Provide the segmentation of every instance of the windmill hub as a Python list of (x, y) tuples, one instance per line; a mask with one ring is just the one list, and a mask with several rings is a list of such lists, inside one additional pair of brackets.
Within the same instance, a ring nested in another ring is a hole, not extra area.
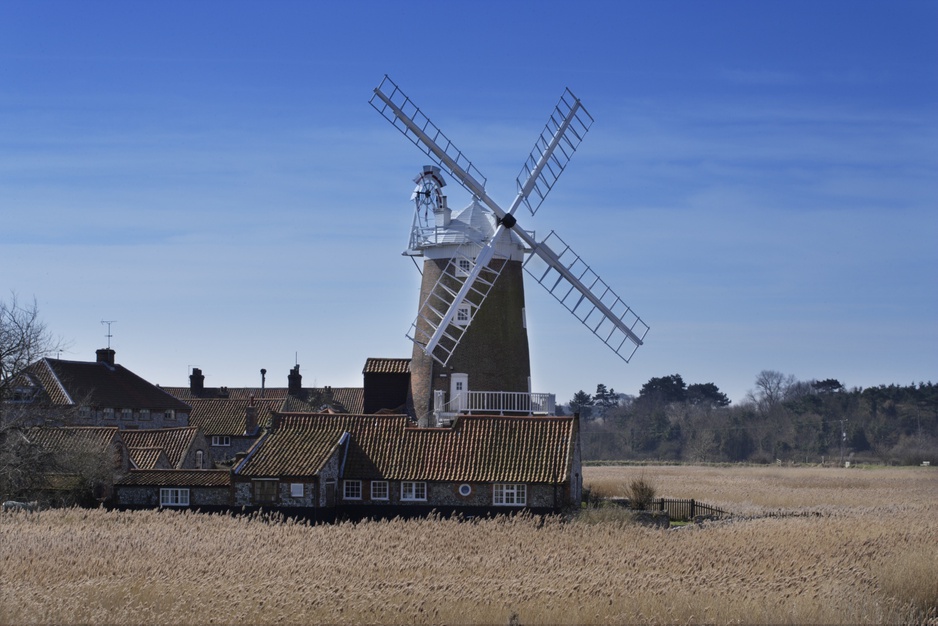
[(499, 220), (499, 223), (508, 229), (512, 228), (516, 225), (517, 221), (512, 214), (507, 214)]

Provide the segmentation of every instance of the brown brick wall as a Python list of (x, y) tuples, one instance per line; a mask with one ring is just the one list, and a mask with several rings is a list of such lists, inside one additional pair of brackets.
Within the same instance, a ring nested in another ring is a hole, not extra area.
[[(525, 306), (522, 265), (520, 261), (509, 261), (468, 328), (445, 370), (415, 345), (411, 367), (411, 389), (416, 417), (419, 419), (432, 411), (432, 390), (450, 391), (450, 373), (465, 373), (469, 375), (469, 390), (527, 392), (530, 374), (530, 359), (527, 332), (524, 326), (523, 311)], [(447, 261), (427, 259), (424, 264), (420, 301), (422, 303), (444, 269)], [(497, 260), (492, 263), (504, 263)]]

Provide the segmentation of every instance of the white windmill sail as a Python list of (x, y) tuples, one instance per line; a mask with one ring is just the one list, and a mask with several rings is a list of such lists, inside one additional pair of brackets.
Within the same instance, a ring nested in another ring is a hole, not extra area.
[[(499, 239), (506, 230), (511, 230), (548, 266), (546, 271), (527, 270), (620, 357), (628, 361), (643, 341), (648, 328), (601, 280), (586, 267), (587, 272), (580, 272), (581, 259), (564, 244), (563, 255), (558, 255), (545, 243), (538, 243), (531, 234), (516, 226), (514, 212), (525, 202), (533, 214), (538, 209), (591, 125), (593, 119), (567, 88), (526, 161), (518, 178), (518, 193), (508, 211), (504, 211), (485, 191), (484, 178), (472, 164), (386, 75), (369, 103), (417, 146), (448, 171), (468, 190), (495, 213), (499, 224), (488, 241), (469, 242), (450, 263), (422, 306), (409, 337), (422, 346), (426, 353), (442, 364), (446, 364), (498, 276), (500, 263), (490, 267)], [(580, 295), (574, 303), (569, 296), (574, 290)], [(534, 194), (533, 205), (528, 199)]]
[[(603, 280), (568, 246), (552, 231), (548, 237), (537, 246), (524, 263), (525, 270), (601, 340), (627, 363), (643, 343), (649, 327)], [(561, 250), (559, 254), (553, 250)]]

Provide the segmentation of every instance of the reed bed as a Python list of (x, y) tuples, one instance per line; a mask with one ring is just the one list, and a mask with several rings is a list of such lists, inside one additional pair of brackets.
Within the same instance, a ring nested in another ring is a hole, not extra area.
[[(839, 487), (862, 495), (897, 488), (892, 501), (878, 494), (847, 504), (827, 504), (823, 492), (839, 489), (815, 470), (789, 470), (776, 476), (756, 472), (749, 480), (731, 468), (643, 468), (662, 495), (694, 498), (727, 506), (745, 502), (753, 515), (731, 521), (655, 531), (616, 516), (590, 524), (556, 518), (506, 517), (465, 522), (437, 519), (310, 525), (255, 516), (242, 518), (165, 511), (121, 512), (77, 509), (5, 513), (0, 518), (0, 623), (188, 624), (235, 623), (507, 624), (513, 618), (521, 624), (696, 623), (938, 623), (938, 567), (937, 474), (910, 470), (876, 470), (862, 474), (865, 485)], [(764, 497), (768, 513), (780, 505), (763, 490), (791, 488), (809, 481), (822, 481), (790, 510), (810, 508), (826, 511), (818, 515), (761, 517), (754, 515)], [(611, 489), (638, 468), (586, 468), (585, 480)], [(708, 492), (719, 480), (720, 471), (750, 495), (733, 498), (732, 490)]]
[(834, 468), (815, 466), (597, 466), (584, 468), (584, 484), (600, 496), (626, 496), (629, 482), (642, 477), (652, 482), (658, 493), (670, 498), (694, 498), (740, 514), (760, 514), (770, 510), (801, 511), (824, 509), (828, 511), (853, 511), (859, 508), (928, 505), (938, 498), (938, 467), (874, 468)]

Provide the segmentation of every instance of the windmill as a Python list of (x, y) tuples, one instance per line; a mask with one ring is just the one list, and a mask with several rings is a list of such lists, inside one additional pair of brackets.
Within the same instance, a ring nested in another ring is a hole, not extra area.
[[(541, 241), (519, 226), (514, 214), (523, 203), (534, 216), (592, 124), (592, 117), (568, 88), (561, 97), (516, 180), (518, 193), (506, 211), (485, 192), (486, 179), (461, 152), (386, 75), (369, 100), (371, 105), (438, 165), (425, 167), (415, 179), (415, 214), (407, 254), (425, 257), (419, 311), (408, 335), (415, 345), (411, 368), (411, 393), (417, 418), (424, 419), (435, 410), (438, 414), (448, 389), (450, 411), (473, 409), (506, 411), (524, 413), (533, 411), (533, 396), (530, 392), (530, 365), (525, 324), (522, 268), (560, 302), (618, 356), (628, 363), (650, 329), (554, 231)], [(440, 166), (472, 194), (472, 203), (456, 215), (447, 205)], [(470, 405), (469, 383), (473, 389), (501, 395), (481, 396), (483, 406)]]

